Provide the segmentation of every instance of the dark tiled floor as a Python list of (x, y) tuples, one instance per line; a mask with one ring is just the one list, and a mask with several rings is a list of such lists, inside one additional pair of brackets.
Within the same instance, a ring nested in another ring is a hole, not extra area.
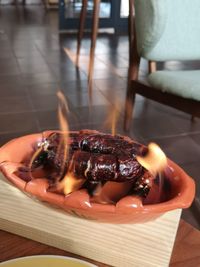
[[(57, 100), (56, 93), (59, 88), (64, 92), (70, 107), (69, 121), (71, 130), (87, 128), (109, 131), (104, 125), (112, 103), (117, 98), (123, 111), (126, 88), (126, 81), (128, 62), (128, 41), (127, 36), (116, 36), (109, 34), (102, 34), (98, 37), (94, 70), (93, 94), (92, 103), (90, 108), (87, 90), (87, 73), (89, 46), (90, 42), (88, 34), (84, 39), (81, 51), (80, 66), (78, 70), (73, 63), (76, 49), (76, 36), (71, 34), (58, 34), (58, 24), (57, 11), (44, 11), (42, 7), (32, 7), (18, 8), (14, 7), (1, 7), (0, 26), (0, 120), (1, 124), (0, 133), (0, 145), (13, 138), (30, 133), (58, 128), (57, 113)], [(136, 100), (133, 123), (129, 135), (146, 144), (151, 141), (157, 142), (171, 159), (179, 164), (195, 179), (197, 187), (197, 200), (200, 195), (199, 165), (200, 161), (200, 119), (190, 122), (190, 117), (186, 114), (145, 99), (138, 96)], [(183, 217), (200, 229), (200, 214), (195, 203), (191, 208), (183, 212)], [(176, 62), (172, 62), (159, 67), (175, 69), (179, 67), (186, 69), (185, 65), (181, 65)], [(140, 75), (144, 76), (147, 71), (147, 63), (142, 61)], [(117, 132), (124, 134), (122, 125), (123, 121), (121, 116), (117, 126)], [(200, 66), (199, 62), (189, 63), (196, 68)]]

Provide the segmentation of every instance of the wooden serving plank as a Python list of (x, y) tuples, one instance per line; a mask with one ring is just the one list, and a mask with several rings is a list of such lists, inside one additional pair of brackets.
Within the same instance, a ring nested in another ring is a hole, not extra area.
[(141, 266), (145, 267), (158, 266), (168, 266), (181, 213), (180, 209), (169, 212), (154, 221), (142, 224), (108, 224), (95, 222), (71, 216), (59, 209), (50, 206), (28, 196), (13, 186), (0, 174), (0, 229), (8, 231), (34, 240), (49, 245), (107, 264), (118, 267), (128, 267)]

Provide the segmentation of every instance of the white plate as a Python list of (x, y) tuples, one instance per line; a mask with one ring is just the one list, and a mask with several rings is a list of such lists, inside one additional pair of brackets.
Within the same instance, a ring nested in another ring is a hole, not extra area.
[(97, 266), (82, 260), (77, 259), (70, 257), (59, 256), (49, 255), (39, 255), (37, 256), (32, 256), (19, 258), (0, 263), (0, 266), (5, 267), (97, 267)]

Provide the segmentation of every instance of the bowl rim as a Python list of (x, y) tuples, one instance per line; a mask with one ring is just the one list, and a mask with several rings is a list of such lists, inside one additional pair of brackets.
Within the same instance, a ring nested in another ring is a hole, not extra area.
[(6, 266), (11, 263), (11, 264), (14, 263), (14, 264), (19, 262), (24, 262), (29, 264), (32, 260), (33, 259), (40, 260), (45, 259), (49, 260), (54, 259), (59, 259), (63, 261), (71, 261), (67, 263), (77, 263), (84, 264), (83, 267), (98, 267), (92, 263), (81, 259), (76, 258), (72, 256), (66, 256), (50, 254), (45, 254), (43, 255), (34, 255), (18, 257), (13, 259), (11, 259), (1, 262), (2, 266), (3, 267), (4, 265)]

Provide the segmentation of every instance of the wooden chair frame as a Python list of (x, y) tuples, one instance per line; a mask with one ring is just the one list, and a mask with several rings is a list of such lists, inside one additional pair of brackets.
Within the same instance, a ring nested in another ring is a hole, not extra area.
[[(92, 33), (90, 51), (89, 63), (88, 72), (88, 82), (90, 85), (93, 78), (94, 59), (95, 53), (96, 41), (98, 33), (99, 20), (100, 2), (102, 1), (98, 0), (94, 0), (93, 15)], [(88, 0), (82, 0), (82, 6), (80, 15), (79, 30), (77, 38), (77, 65), (78, 63), (80, 53), (81, 43), (83, 36), (84, 31), (84, 27), (86, 19), (87, 10)]]
[[(130, 24), (132, 23), (134, 27), (129, 27), (130, 52), (129, 68), (128, 77), (126, 98), (125, 105), (125, 109), (124, 128), (127, 132), (130, 128), (130, 127), (134, 105), (135, 97), (137, 93), (145, 97), (158, 102), (180, 110), (189, 114), (192, 115), (192, 119), (195, 117), (200, 117), (200, 102), (195, 100), (183, 98), (166, 92), (165, 93), (148, 85), (144, 84), (138, 80), (140, 60), (141, 60), (137, 50), (136, 33), (134, 18), (133, 12), (130, 12), (129, 17)], [(149, 65), (149, 73), (156, 71), (156, 62), (151, 62), (150, 60)], [(129, 4), (131, 4), (133, 10), (134, 0), (129, 0)]]

